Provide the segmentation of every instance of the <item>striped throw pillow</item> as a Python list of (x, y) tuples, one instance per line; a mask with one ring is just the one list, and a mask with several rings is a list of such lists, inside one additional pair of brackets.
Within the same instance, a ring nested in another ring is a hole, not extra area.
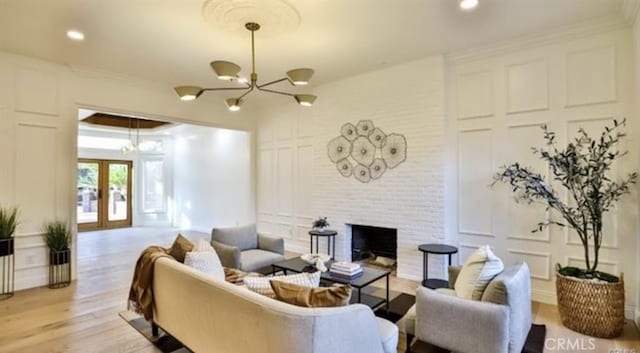
[(309, 288), (316, 288), (319, 286), (320, 276), (320, 272), (319, 271), (312, 273), (302, 273), (293, 275), (265, 277), (244, 277), (244, 283), (248, 289), (259, 294), (272, 298), (275, 298), (275, 294), (272, 289), (270, 282), (271, 280), (286, 282)]

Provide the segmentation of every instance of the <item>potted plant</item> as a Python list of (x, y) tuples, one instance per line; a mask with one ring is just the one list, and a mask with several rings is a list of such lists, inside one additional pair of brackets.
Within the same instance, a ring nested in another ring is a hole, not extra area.
[(6, 256), (14, 254), (14, 236), (18, 223), (18, 209), (15, 207), (10, 207), (6, 208), (0, 207), (0, 257)]
[(49, 248), (49, 288), (60, 288), (69, 285), (71, 281), (71, 268), (70, 264), (71, 256), (71, 252), (70, 248), (71, 242), (71, 234), (67, 223), (59, 220), (45, 223), (43, 233), (47, 247)]
[(330, 226), (329, 222), (327, 221), (327, 217), (319, 217), (319, 218), (313, 221), (312, 226), (314, 230), (322, 231), (326, 228)]
[[(577, 137), (563, 149), (559, 149), (555, 141), (555, 133), (543, 126), (546, 148), (533, 148), (533, 153), (549, 165), (552, 181), (547, 180), (543, 175), (517, 163), (504, 166), (494, 177), (494, 181), (508, 184), (515, 194), (517, 200), (529, 203), (541, 203), (559, 215), (561, 219), (549, 218), (539, 223), (534, 231), (539, 231), (551, 225), (571, 228), (577, 233), (583, 246), (585, 261), (585, 268), (557, 266), (556, 291), (561, 319), (564, 325), (575, 331), (592, 336), (608, 338), (619, 336), (622, 332), (624, 321), (624, 282), (622, 275), (618, 277), (598, 270), (600, 250), (603, 238), (603, 215), (612, 209), (617, 201), (625, 194), (630, 193), (630, 186), (635, 183), (638, 177), (637, 173), (631, 173), (622, 180), (615, 180), (609, 173), (615, 161), (627, 153), (617, 149), (618, 144), (625, 135), (622, 129), (627, 121), (614, 121), (613, 126), (605, 128), (599, 137), (593, 138), (581, 128)], [(568, 202), (559, 192), (559, 187), (565, 191)]]

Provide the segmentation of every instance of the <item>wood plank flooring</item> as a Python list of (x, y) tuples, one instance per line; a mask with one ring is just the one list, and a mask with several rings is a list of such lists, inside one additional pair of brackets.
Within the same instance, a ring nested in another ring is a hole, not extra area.
[[(78, 280), (65, 289), (38, 288), (17, 292), (14, 297), (0, 302), (0, 353), (82, 353), (150, 353), (159, 351), (117, 315), (126, 308), (126, 299), (135, 261), (142, 249), (151, 244), (170, 245), (178, 231), (164, 228), (131, 228), (83, 233), (78, 235)], [(555, 306), (533, 303), (534, 322), (547, 324), (549, 338), (587, 338), (561, 326)], [(626, 325), (624, 335), (617, 340), (596, 340), (596, 349), (590, 352), (640, 353), (640, 334), (630, 322)], [(391, 278), (391, 290), (414, 294), (417, 286), (415, 282), (396, 278)], [(182, 232), (191, 239), (208, 238), (208, 234), (193, 232)], [(584, 350), (549, 350), (549, 352), (588, 352)], [(405, 346), (404, 335), (401, 335), (399, 352), (403, 352)], [(415, 351), (424, 353), (424, 348), (419, 344)]]

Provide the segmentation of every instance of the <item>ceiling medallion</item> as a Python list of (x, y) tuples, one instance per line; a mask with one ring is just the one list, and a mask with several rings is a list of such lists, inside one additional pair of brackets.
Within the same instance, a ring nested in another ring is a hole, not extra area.
[(396, 133), (386, 134), (379, 128), (375, 127), (371, 120), (361, 120), (355, 125), (347, 123), (341, 127), (339, 136), (331, 140), (327, 146), (328, 156), (331, 162), (335, 163), (338, 171), (344, 177), (354, 176), (359, 182), (366, 183), (379, 178), (389, 169), (393, 169), (405, 161), (407, 156), (407, 144), (405, 136)]
[(261, 28), (259, 24), (254, 22), (247, 22), (244, 27), (251, 32), (251, 58), (252, 68), (250, 81), (240, 81), (238, 75), (241, 70), (241, 67), (231, 62), (225, 61), (214, 61), (209, 64), (220, 80), (231, 81), (236, 80), (245, 87), (238, 87), (204, 88), (196, 86), (179, 86), (174, 88), (182, 101), (191, 101), (196, 99), (203, 93), (207, 91), (245, 91), (237, 97), (225, 99), (225, 103), (230, 111), (239, 111), (243, 102), (243, 98), (255, 90), (271, 93), (289, 96), (295, 99), (296, 102), (303, 106), (312, 106), (317, 97), (310, 94), (295, 94), (266, 87), (285, 81), (295, 86), (307, 85), (315, 70), (307, 68), (299, 68), (291, 70), (286, 73), (286, 77), (273, 81), (262, 84), (258, 84), (258, 76), (255, 70), (255, 47), (254, 38), (255, 32)]
[(202, 17), (206, 23), (215, 29), (221, 29), (226, 31), (239, 33), (244, 31), (244, 24), (248, 22), (260, 23), (264, 28), (261, 32), (261, 37), (267, 37), (283, 33), (291, 32), (299, 27), (301, 20), (299, 12), (290, 4), (283, 0), (208, 0), (204, 2), (202, 9)]

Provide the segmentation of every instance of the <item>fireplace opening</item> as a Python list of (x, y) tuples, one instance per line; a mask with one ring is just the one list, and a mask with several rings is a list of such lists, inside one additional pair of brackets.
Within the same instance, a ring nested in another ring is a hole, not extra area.
[(351, 225), (351, 246), (352, 252), (351, 256), (353, 262), (367, 260), (374, 260), (378, 263), (389, 266), (393, 266), (397, 257), (397, 229), (386, 228), (363, 225)]

